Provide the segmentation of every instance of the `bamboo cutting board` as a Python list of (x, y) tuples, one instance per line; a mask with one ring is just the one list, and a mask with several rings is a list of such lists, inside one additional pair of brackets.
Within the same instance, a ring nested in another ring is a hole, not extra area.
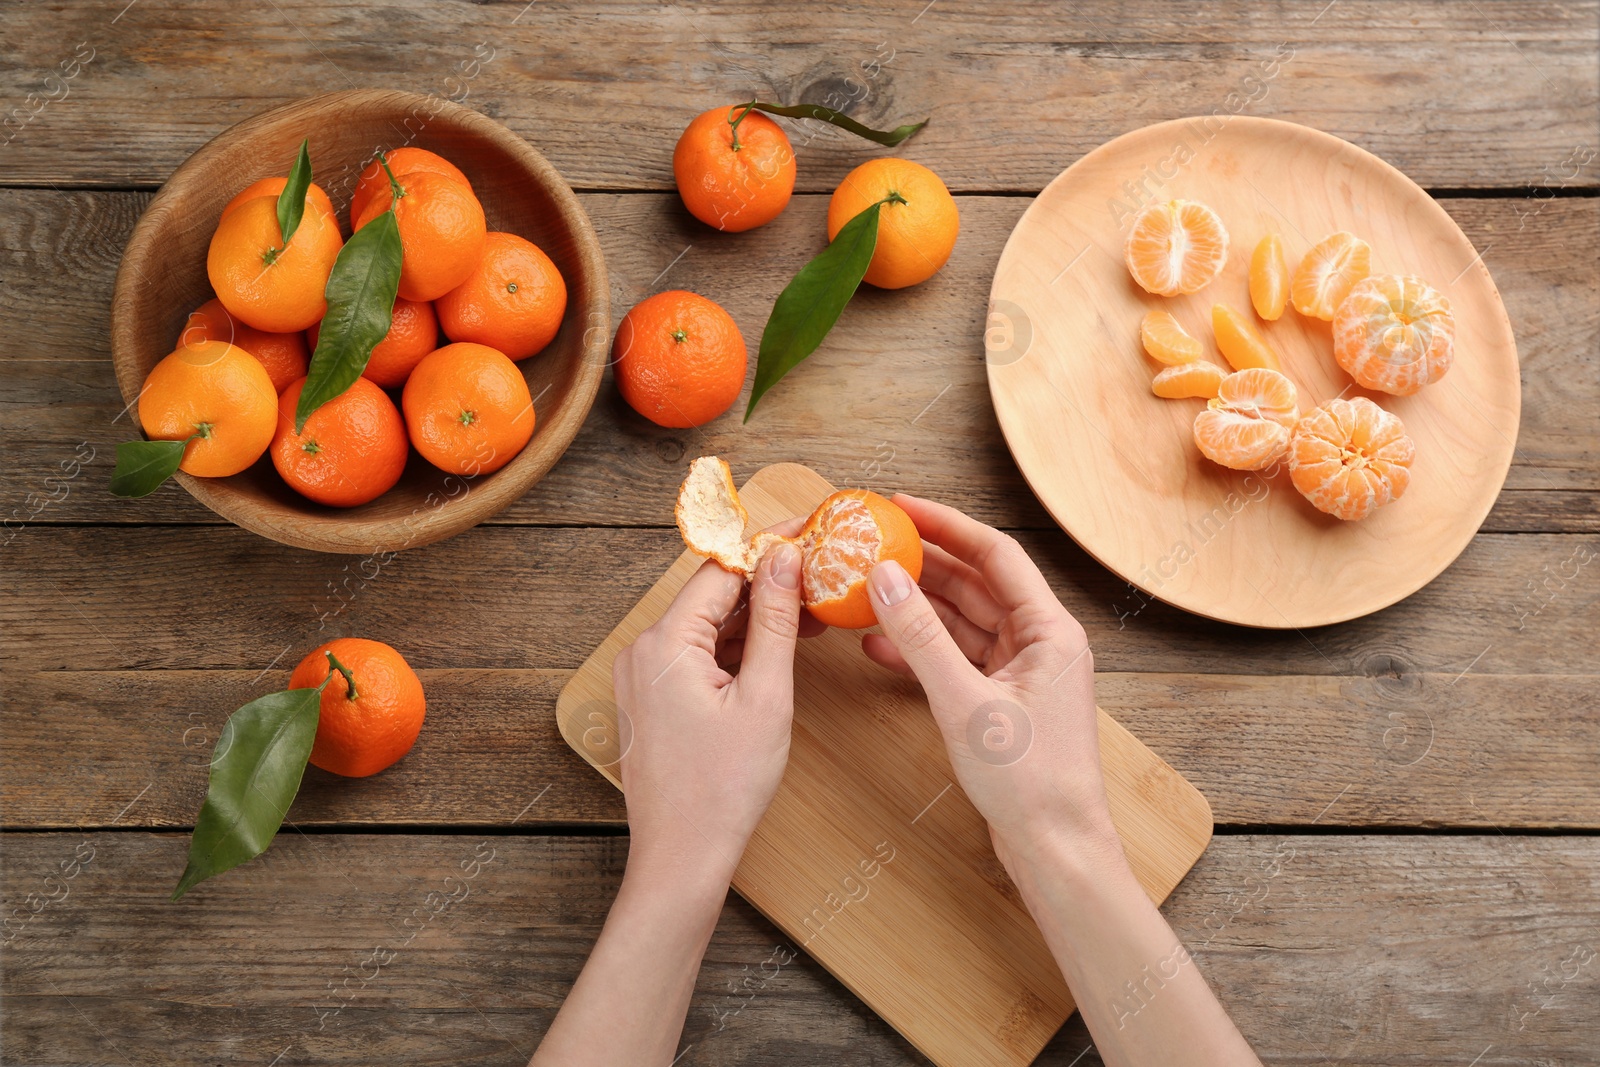
[[(736, 872), (734, 888), (940, 1067), (1014, 1067), (1030, 1063), (1075, 1008), (1067, 989), (1032, 920), (991, 848), (984, 822), (953, 780), (943, 742), (919, 687), (867, 661), (853, 632), (832, 631), (799, 644), (792, 746), (785, 779)], [(1100, 741), (1111, 810), (1130, 863), (1152, 900), (1162, 902), (1203, 852), (1213, 831), (1209, 804), (1192, 785), (1102, 711)], [(702, 559), (686, 551), (572, 677), (557, 701), (558, 725), (567, 743), (616, 785), (620, 755), (610, 672), (616, 653), (659, 617)], [(834, 488), (807, 467), (782, 463), (761, 469), (739, 492), (755, 530), (812, 511)]]

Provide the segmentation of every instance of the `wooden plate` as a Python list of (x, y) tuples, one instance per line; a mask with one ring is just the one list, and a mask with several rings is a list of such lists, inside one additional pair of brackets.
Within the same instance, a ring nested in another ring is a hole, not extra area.
[(152, 200), (133, 231), (115, 280), (111, 317), (111, 353), (122, 395), (132, 410), (150, 368), (173, 350), (189, 313), (213, 295), (206, 274), (207, 249), (224, 205), (244, 186), (259, 178), (286, 173), (303, 138), (309, 137), (314, 180), (330, 195), (348, 239), (348, 207), (356, 176), (377, 148), (420, 147), (442, 154), (466, 174), (483, 204), (490, 231), (511, 231), (532, 240), (554, 260), (568, 288), (568, 305), (559, 333), (543, 351), (518, 363), (534, 399), (536, 426), (532, 439), (515, 458), (494, 473), (470, 478), (444, 473), (413, 452), (399, 484), (366, 505), (344, 509), (320, 506), (289, 489), (266, 454), (250, 469), (228, 478), (175, 477), (200, 503), (240, 526), (284, 544), (326, 552), (367, 554), (417, 547), (454, 535), (492, 516), (520, 497), (555, 464), (577, 433), (599, 389), (609, 352), (609, 285), (599, 242), (578, 199), (551, 164), (519, 135), (480, 113), (439, 98), (392, 90), (355, 90), (313, 96), (269, 110), (221, 132), (181, 165)]
[[(797, 658), (794, 726), (786, 775), (734, 878), (733, 887), (786, 934), (777, 965), (796, 947), (809, 953), (939, 1067), (1021, 1067), (1030, 1063), (1074, 1008), (1065, 983), (1017, 892), (994, 855), (984, 821), (953, 780), (945, 745), (920, 688), (866, 660), (855, 633), (833, 630), (801, 643)], [(1210, 806), (1196, 788), (1103, 711), (1098, 715), (1101, 753), (1111, 812), (1132, 869), (1152, 901), (1163, 901), (1205, 849), (1213, 831)], [(574, 674), (557, 701), (558, 726), (569, 745), (616, 786), (623, 744), (610, 676), (614, 657), (660, 616), (702, 559), (686, 551)], [(760, 469), (739, 492), (753, 530), (811, 512), (834, 488), (803, 465), (779, 464)]]
[[(1254, 627), (1301, 628), (1348, 620), (1394, 604), (1432, 580), (1461, 553), (1488, 514), (1509, 469), (1520, 419), (1520, 379), (1514, 337), (1494, 284), (1477, 251), (1441, 206), (1399, 171), (1369, 153), (1329, 134), (1274, 119), (1209, 117), (1168, 121), (1121, 136), (1085, 156), (1050, 183), (1020, 220), (1001, 255), (992, 288), (986, 350), (991, 396), (1009, 447), (1026, 479), (1057, 522), (1103, 565), (1144, 593), (1199, 615)], [(1418, 450), (1408, 494), (1358, 523), (1345, 523), (1316, 511), (1291, 485), (1286, 471), (1272, 478), (1220, 468), (1198, 454), (1190, 431), (1203, 400), (1163, 401), (1149, 391), (1157, 365), (1142, 352), (1137, 329), (1148, 308), (1165, 307), (1225, 366), (1211, 339), (1210, 308), (1227, 302), (1261, 325), (1308, 409), (1337, 395), (1367, 395), (1402, 419)], [(1419, 275), (1449, 298), (1457, 319), (1456, 363), (1443, 380), (1406, 399), (1356, 388), (1333, 360), (1330, 325), (1287, 310), (1277, 323), (1255, 320), (1247, 292), (1248, 261), (1257, 241), (1268, 232), (1280, 233), (1291, 271), (1311, 245), (1337, 230), (1350, 230), (1372, 246), (1373, 272)], [(1124, 237), (1139, 206), (1173, 198), (1200, 200), (1217, 210), (1231, 235), (1228, 263), (1220, 277), (1197, 294), (1169, 299), (1148, 295), (1133, 282), (1123, 262)]]

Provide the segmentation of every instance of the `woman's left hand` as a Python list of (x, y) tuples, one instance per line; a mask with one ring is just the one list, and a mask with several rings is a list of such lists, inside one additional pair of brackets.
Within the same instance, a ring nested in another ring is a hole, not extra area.
[(800, 552), (790, 545), (777, 545), (763, 557), (746, 598), (741, 578), (708, 561), (689, 579), (665, 614), (616, 657), (613, 678), (624, 749), (620, 768), (631, 834), (630, 861), (704, 877), (708, 870), (730, 879), (750, 836), (775, 794), (787, 761), (793, 706), (793, 667), (796, 638), (823, 629), (800, 608)]

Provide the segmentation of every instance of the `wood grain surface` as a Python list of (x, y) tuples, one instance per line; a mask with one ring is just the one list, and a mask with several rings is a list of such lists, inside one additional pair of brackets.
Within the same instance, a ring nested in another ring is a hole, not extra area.
[[(165, 899), (187, 849), (182, 835), (126, 832), (12, 835), (0, 883), (5, 899), (59, 897), (16, 928), (7, 952), (6, 1062), (47, 1063), (285, 1064), (468, 1063), (521, 1067), (583, 963), (621, 878), (626, 839), (471, 832), (456, 836), (283, 833), (265, 858), (202, 885), (176, 907)], [(1267, 1064), (1414, 1067), (1418, 1064), (1587, 1065), (1595, 1062), (1593, 998), (1600, 959), (1579, 967), (1584, 947), (1599, 951), (1592, 902), (1600, 891), (1600, 846), (1594, 838), (1523, 838), (1491, 834), (1467, 837), (1220, 835), (1163, 909), (1220, 998)], [(680, 1065), (923, 1064), (924, 1058), (749, 906), (731, 894), (691, 1001)], [(1102, 1062), (1075, 1016), (1039, 1056), (1039, 1067), (1084, 1067)]]
[[(865, 659), (855, 634), (834, 629), (800, 645), (795, 660), (794, 726), (784, 777), (733, 878), (733, 887), (940, 1067), (1026, 1067), (1075, 1008), (1070, 992), (1014, 885), (996, 858), (984, 820), (952, 778), (945, 742), (920, 689)], [(1099, 714), (1099, 745), (1110, 812), (1129, 865), (1150, 898), (1160, 904), (1199, 858), (1212, 834), (1212, 815), (1203, 795), (1103, 711)], [(686, 549), (573, 675), (557, 700), (556, 717), (566, 743), (619, 789), (629, 731), (612, 687), (612, 667), (619, 653), (666, 613), (678, 591), (707, 560)], [(837, 488), (798, 463), (764, 467), (738, 488), (749, 534), (813, 512)], [(1011, 704), (992, 718), (974, 707), (972, 721), (981, 738), (994, 722), (1007, 730), (1011, 743), (993, 758), (1005, 764), (1026, 757), (1033, 730), (1025, 709)]]
[[(1534, 187), (1549, 181), (1596, 187), (1596, 170), (1562, 168), (1576, 144), (1592, 144), (1597, 29), (1594, 3), (1342, 0), (1259, 6), (1243, 1), (1132, 5), (1104, 0), (1062, 8), (1048, 0), (1024, 0), (997, 11), (984, 0), (903, 0), (869, 7), (837, 2), (804, 9), (757, 3), (542, 3), (453, 0), (402, 5), (281, 0), (257, 7), (212, 0), (178, 6), (112, 3), (67, 7), (14, 1), (8, 10), (7, 63), (0, 70), (0, 98), (21, 104), (30, 91), (44, 101), (7, 147), (13, 181), (123, 185), (159, 183), (197, 145), (239, 119), (298, 96), (347, 88), (400, 88), (458, 100), (506, 123), (549, 156), (575, 188), (670, 189), (670, 148), (689, 117), (717, 103), (760, 98), (840, 107), (881, 126), (932, 118), (904, 153), (937, 169), (955, 191), (1037, 191), (1067, 163), (1117, 134), (1181, 114), (1244, 113), (1289, 117), (1349, 138), (1389, 160), (1429, 187)], [(846, 134), (795, 123), (802, 189), (830, 190), (867, 152)], [(64, 90), (44, 80), (73, 55), (93, 56)]]
[[(726, 454), (740, 480), (772, 462), (803, 462), (833, 482), (942, 498), (1018, 535), (1094, 645), (1099, 704), (1210, 798), (1219, 835), (1163, 908), (1267, 1065), (1598, 1067), (1600, 966), (1595, 901), (1600, 898), (1600, 655), (1594, 646), (1600, 550), (1600, 141), (1600, 5), (1533, 0), (991, 4), (970, 0), (818, 5), (434, 0), (351, 4), (4, 0), (0, 58), (0, 937), (0, 1064), (525, 1063), (596, 938), (627, 855), (621, 796), (563, 743), (552, 720), (557, 695), (583, 660), (681, 552), (670, 507), (688, 457)], [(769, 227), (718, 235), (692, 220), (671, 190), (670, 147), (691, 114), (748, 97), (833, 104), (870, 123), (932, 120), (896, 153), (931, 165), (958, 195), (963, 231), (948, 267), (919, 288), (859, 294), (823, 347), (772, 392), (748, 426), (731, 415), (695, 432), (655, 428), (625, 408), (609, 379), (563, 461), (490, 524), (398, 557), (332, 557), (276, 545), (222, 522), (175, 485), (135, 503), (105, 493), (116, 443), (133, 435), (109, 360), (110, 286), (136, 220), (177, 164), (227, 125), (307, 94), (352, 88), (402, 88), (465, 103), (529, 140), (577, 190), (607, 258), (612, 322), (650, 292), (687, 287), (724, 303), (753, 347), (782, 284), (823, 245), (827, 192), (875, 148), (841, 133), (792, 122), (801, 193)], [(989, 400), (983, 359), (988, 287), (1007, 236), (1048, 180), (1100, 143), (1154, 121), (1235, 111), (1318, 127), (1376, 153), (1428, 189), (1471, 241), (1500, 292), (1520, 347), (1523, 418), (1504, 492), (1464, 554), (1427, 588), (1373, 617), (1300, 632), (1246, 632), (1153, 602), (1106, 571), (1056, 527), (1011, 460)], [(355, 783), (313, 771), (267, 855), (168, 903), (204, 786), (206, 754), (229, 710), (282, 684), (304, 651), (334, 634), (387, 639), (421, 669), (431, 708), (417, 749), (387, 773)], [(731, 894), (691, 1006), (680, 1066), (909, 1065), (928, 1061), (787, 936)], [(1090, 1067), (1099, 1055), (1074, 1016), (1038, 1058), (1047, 1067)], [(480, 869), (456, 901), (444, 876)]]

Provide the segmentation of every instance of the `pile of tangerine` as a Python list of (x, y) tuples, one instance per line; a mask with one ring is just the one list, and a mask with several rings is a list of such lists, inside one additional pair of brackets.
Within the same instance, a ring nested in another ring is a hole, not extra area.
[[(1232, 374), (1202, 357), (1201, 344), (1166, 309), (1150, 309), (1140, 324), (1141, 341), (1147, 354), (1166, 366), (1151, 383), (1154, 394), (1168, 399), (1203, 398), (1209, 403), (1194, 419), (1193, 437), (1201, 453), (1218, 465), (1241, 470), (1275, 470), (1286, 461), (1295, 488), (1316, 508), (1343, 520), (1358, 520), (1405, 493), (1416, 449), (1399, 418), (1367, 397), (1333, 398), (1302, 417), (1295, 385), (1282, 371), (1281, 361), (1253, 322), (1227, 304), (1217, 302), (1212, 309), (1212, 335)], [(1448, 300), (1419, 277), (1371, 274), (1371, 246), (1346, 231), (1327, 236), (1305, 254), (1291, 280), (1279, 235), (1268, 232), (1255, 247), (1249, 269), (1249, 297), (1258, 318), (1271, 323), (1291, 305), (1302, 316), (1332, 322), (1333, 356), (1359, 387), (1405, 397), (1442, 378), (1453, 363), (1455, 323)], [(1125, 248), (1125, 260), (1134, 281), (1151, 294), (1167, 297), (1198, 292), (1222, 273), (1230, 238), (1218, 214), (1202, 203), (1182, 199), (1149, 205), (1135, 218)]]
[[(225, 207), (209, 246), (206, 271), (216, 296), (190, 314), (173, 351), (152, 370), (139, 393), (139, 420), (150, 439), (188, 440), (180, 470), (200, 477), (224, 477), (243, 471), (268, 452), (284, 482), (315, 503), (346, 508), (373, 501), (399, 481), (413, 444), (425, 460), (447, 472), (470, 476), (491, 473), (513, 459), (533, 436), (535, 415), (526, 381), (514, 362), (537, 354), (556, 336), (565, 313), (568, 291), (558, 268), (540, 248), (516, 234), (487, 231), (484, 211), (466, 176), (443, 156), (406, 146), (383, 157), (401, 190), (394, 209), (402, 246), (401, 275), (390, 327), (354, 385), (316, 410), (297, 434), (294, 415), (327, 305), (324, 292), (344, 239), (329, 195), (315, 183), (308, 186), (302, 220), (283, 243), (276, 208), (287, 178), (265, 178), (245, 187)], [(360, 173), (348, 214), (352, 233), (388, 211), (396, 195), (378, 159)]]

